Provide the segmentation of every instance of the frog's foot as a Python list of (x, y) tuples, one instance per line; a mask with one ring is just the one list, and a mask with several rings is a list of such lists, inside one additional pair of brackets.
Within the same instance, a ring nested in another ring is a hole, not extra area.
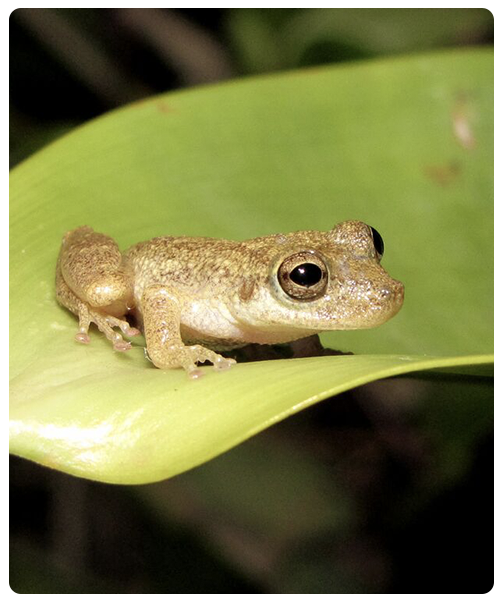
[(91, 323), (95, 323), (100, 331), (112, 342), (113, 348), (117, 351), (124, 352), (132, 348), (131, 343), (124, 340), (121, 334), (115, 331), (112, 327), (118, 327), (126, 337), (132, 337), (140, 334), (139, 330), (130, 326), (127, 321), (97, 311), (89, 307), (85, 304), (81, 303), (78, 310), (79, 322), (79, 328), (78, 333), (74, 336), (76, 341), (86, 344), (90, 343), (90, 338), (88, 331)]
[(194, 345), (190, 346), (184, 346), (184, 350), (179, 359), (180, 366), (184, 368), (191, 379), (199, 379), (203, 374), (202, 370), (196, 366), (196, 363), (202, 363), (207, 361), (212, 363), (215, 370), (220, 371), (228, 370), (232, 365), (236, 364), (236, 360), (230, 358), (226, 358), (215, 352), (200, 345)]
[(167, 346), (163, 346), (159, 352), (155, 352), (155, 349), (150, 346), (147, 351), (147, 358), (160, 369), (183, 368), (191, 379), (198, 379), (203, 375), (203, 371), (197, 365), (197, 363), (211, 362), (217, 371), (221, 371), (228, 370), (232, 365), (236, 364), (236, 360), (230, 358), (226, 358), (200, 345), (195, 345), (187, 346), (182, 343), (174, 344)]

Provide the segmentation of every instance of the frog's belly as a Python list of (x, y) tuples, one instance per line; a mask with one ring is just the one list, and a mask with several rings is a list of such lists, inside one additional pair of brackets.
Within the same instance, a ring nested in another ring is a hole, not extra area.
[(194, 343), (198, 343), (215, 348), (232, 348), (244, 345), (248, 343), (245, 338), (245, 333), (228, 310), (222, 305), (215, 305), (210, 302), (204, 302), (200, 301), (191, 303), (183, 309), (181, 316), (181, 335), (184, 342), (188, 344)]
[(266, 327), (252, 325), (247, 323), (238, 322), (227, 308), (219, 303), (215, 307), (211, 302), (198, 303), (194, 302), (184, 309), (181, 319), (181, 334), (183, 341), (187, 344), (200, 343), (215, 350), (221, 350), (241, 347), (251, 343), (264, 344), (275, 344), (289, 342), (312, 334), (309, 329), (300, 329), (287, 327), (271, 326)]

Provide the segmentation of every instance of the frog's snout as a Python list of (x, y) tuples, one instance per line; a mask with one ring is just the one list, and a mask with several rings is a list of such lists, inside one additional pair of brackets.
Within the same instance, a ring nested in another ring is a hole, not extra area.
[(388, 302), (392, 303), (395, 309), (394, 314), (399, 311), (404, 301), (405, 289), (403, 283), (393, 279), (392, 286), (382, 289), (382, 295)]

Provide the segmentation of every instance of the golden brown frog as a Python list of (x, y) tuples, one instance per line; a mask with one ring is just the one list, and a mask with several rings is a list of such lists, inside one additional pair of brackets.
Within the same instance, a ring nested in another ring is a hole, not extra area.
[(113, 239), (84, 225), (64, 235), (57, 266), (56, 288), (59, 302), (79, 317), (78, 342), (89, 343), (89, 324), (94, 322), (119, 351), (126, 351), (132, 346), (113, 328), (118, 327), (125, 336), (137, 335), (139, 330), (130, 326), (124, 317), (131, 312), (144, 334), (148, 355), (156, 366), (162, 369), (183, 367), (194, 379), (201, 374), (196, 362), (211, 361), (216, 369), (226, 369), (236, 362), (213, 351), (240, 347), (248, 343), (271, 344), (293, 341), (320, 331), (371, 328), (382, 324), (397, 313), (402, 306), (404, 295), (403, 284), (391, 278), (379, 264), (384, 250), (382, 238), (375, 229), (359, 221), (346, 221), (327, 231), (305, 231), (261, 237), (240, 242), (209, 238), (177, 237), (161, 237), (137, 244), (122, 254)]

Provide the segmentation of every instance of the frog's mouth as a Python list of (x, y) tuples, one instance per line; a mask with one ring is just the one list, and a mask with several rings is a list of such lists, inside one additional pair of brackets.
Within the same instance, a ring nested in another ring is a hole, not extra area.
[(359, 329), (367, 329), (380, 326), (393, 317), (400, 311), (404, 302), (405, 289), (403, 284), (396, 280), (392, 280), (390, 287), (385, 287), (368, 297), (354, 309), (349, 317), (345, 316), (345, 326), (339, 326), (338, 329), (348, 330)]
[(404, 303), (404, 287), (401, 282), (390, 279), (390, 283), (377, 289), (361, 290), (350, 295), (348, 291), (337, 297), (336, 293), (327, 294), (316, 302), (302, 307), (304, 314), (304, 319), (298, 318), (291, 322), (290, 326), (296, 328), (307, 327), (312, 331), (323, 331), (369, 329), (380, 326), (398, 313)]

